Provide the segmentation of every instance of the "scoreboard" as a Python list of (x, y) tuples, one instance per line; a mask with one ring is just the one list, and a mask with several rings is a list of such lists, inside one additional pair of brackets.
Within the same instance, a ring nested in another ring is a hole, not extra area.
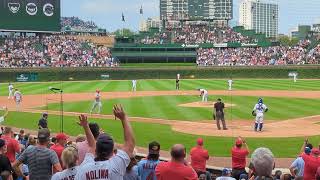
[(60, 32), (60, 18), (61, 14), (60, 9), (60, 0), (0, 0), (0, 31), (12, 31), (35, 32)]

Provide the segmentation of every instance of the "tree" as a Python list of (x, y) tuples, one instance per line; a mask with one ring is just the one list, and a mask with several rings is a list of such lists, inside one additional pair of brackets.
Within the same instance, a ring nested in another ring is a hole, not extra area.
[(298, 44), (299, 40), (298, 38), (291, 38), (287, 36), (283, 36), (279, 38), (279, 41), (282, 46), (296, 46), (294, 45)]
[(125, 29), (119, 29), (112, 33), (117, 36), (122, 36), (126, 37), (133, 36), (135, 33), (129, 29), (127, 28), (123, 28)]

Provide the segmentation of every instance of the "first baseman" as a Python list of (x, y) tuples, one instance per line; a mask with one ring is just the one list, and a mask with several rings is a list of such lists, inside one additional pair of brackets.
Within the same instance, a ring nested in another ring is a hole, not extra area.
[(14, 100), (16, 104), (16, 108), (18, 112), (20, 110), (20, 106), (22, 101), (22, 93), (17, 89), (15, 89), (14, 96)]
[(9, 98), (13, 99), (14, 89), (14, 88), (13, 84), (9, 83), (8, 88), (9, 96), (8, 94), (8, 99), (11, 99)]
[(100, 114), (102, 106), (101, 99), (100, 90), (97, 89), (95, 95), (95, 97), (94, 102), (90, 111), (90, 114), (94, 111), (97, 106), (98, 108), (98, 114)]
[(202, 97), (202, 102), (207, 102), (208, 100), (208, 91), (204, 89), (198, 89), (200, 92), (200, 97)]
[(263, 103), (263, 99), (259, 97), (258, 102), (254, 107), (252, 113), (253, 116), (256, 116), (255, 123), (255, 125), (254, 130), (257, 131), (262, 131), (263, 126), (264, 114), (264, 113), (268, 111), (268, 107)]

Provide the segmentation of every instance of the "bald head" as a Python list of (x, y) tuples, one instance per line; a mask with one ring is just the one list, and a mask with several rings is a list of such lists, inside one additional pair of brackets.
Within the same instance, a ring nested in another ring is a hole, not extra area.
[(184, 145), (180, 144), (175, 144), (171, 149), (171, 156), (173, 160), (178, 160), (176, 161), (184, 160), (185, 156), (186, 156), (186, 152), (184, 151), (186, 151)]

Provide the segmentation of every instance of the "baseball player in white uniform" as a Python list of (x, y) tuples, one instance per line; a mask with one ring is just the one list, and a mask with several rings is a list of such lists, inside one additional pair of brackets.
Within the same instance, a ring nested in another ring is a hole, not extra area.
[(3, 123), (5, 119), (8, 114), (8, 108), (4, 106), (2, 109), (4, 110), (4, 114), (1, 116), (0, 117), (0, 124), (2, 124)]
[(13, 99), (14, 89), (14, 88), (13, 84), (9, 83), (8, 89), (9, 93), (8, 99), (11, 99), (9, 98)]
[(228, 82), (228, 90), (231, 91), (232, 89), (233, 80), (229, 79)]
[(198, 96), (202, 97), (202, 102), (207, 102), (208, 100), (208, 91), (204, 89), (197, 89), (200, 91), (200, 95)]
[(17, 89), (15, 89), (14, 96), (14, 100), (16, 104), (16, 107), (17, 111), (20, 111), (20, 107), (22, 100), (22, 93)]
[(137, 81), (138, 80), (132, 80), (132, 91), (136, 91)]
[(102, 106), (101, 99), (101, 97), (100, 90), (97, 89), (95, 94), (95, 98), (94, 102), (90, 111), (90, 114), (92, 114), (92, 112), (96, 109), (94, 108), (98, 107), (98, 112), (96, 113), (100, 114)]
[(298, 74), (296, 73), (293, 74), (294, 83), (298, 82), (297, 81), (297, 78)]
[(264, 114), (264, 113), (268, 111), (268, 107), (264, 104), (263, 105), (263, 100), (264, 99), (260, 98), (259, 97), (258, 102), (254, 107), (252, 113), (253, 116), (256, 116), (255, 123), (255, 125), (254, 130), (257, 131), (262, 131), (263, 126)]

